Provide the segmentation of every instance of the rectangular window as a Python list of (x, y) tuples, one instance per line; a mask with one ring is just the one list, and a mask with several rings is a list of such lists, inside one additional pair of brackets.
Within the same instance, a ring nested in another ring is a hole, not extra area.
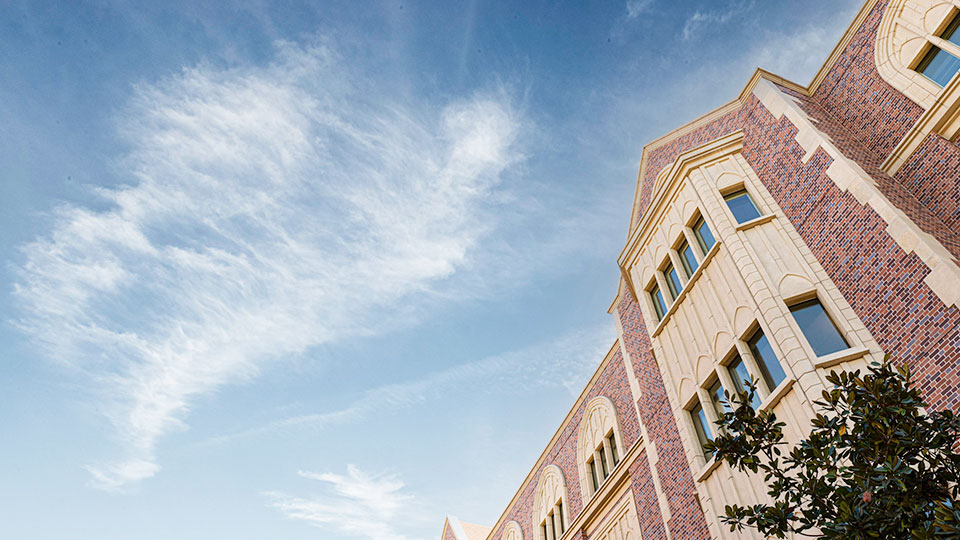
[(688, 243), (685, 241), (679, 246), (678, 250), (683, 266), (688, 278), (692, 277), (699, 264), (694, 254), (692, 249)]
[(721, 382), (718, 380), (710, 387), (709, 392), (715, 410), (718, 416), (725, 412), (729, 412), (731, 410), (726, 400)]
[(604, 480), (609, 476), (609, 471), (607, 461), (604, 454), (604, 449), (602, 443), (601, 446), (597, 449), (596, 453), (600, 462), (602, 471), (602, 475)]
[(541, 532), (543, 540), (548, 540), (546, 521), (544, 521), (541, 525)]
[[(948, 83), (960, 68), (960, 59), (936, 46), (931, 45), (930, 49), (915, 69), (942, 87)], [(960, 21), (960, 16), (956, 16), (940, 37), (953, 43), (960, 45), (960, 34), (956, 31)]]
[(565, 521), (564, 522), (563, 503), (561, 499), (557, 504), (557, 514), (559, 517), (560, 530), (561, 536), (565, 532), (566, 528)]
[(691, 414), (700, 444), (708, 461), (712, 456), (712, 452), (708, 452), (704, 447), (707, 442), (712, 440), (712, 433), (709, 426), (709, 422), (707, 418), (704, 410), (699, 401), (691, 411)]
[[(730, 375), (737, 393), (746, 393), (748, 390), (748, 383), (752, 381), (752, 377), (739, 355), (736, 355), (729, 366)], [(755, 409), (759, 407), (761, 402), (759, 395), (755, 394), (751, 402), (751, 406)]]
[(751, 352), (755, 359), (770, 390), (774, 389), (785, 379), (786, 375), (769, 342), (763, 333), (759, 328), (747, 342)]
[(679, 293), (683, 288), (676, 270), (672, 264), (668, 264), (663, 271), (669, 289), (673, 300), (677, 300)]
[(752, 199), (746, 190), (741, 190), (725, 196), (724, 199), (738, 223), (744, 223), (756, 218), (760, 217), (760, 213)]
[(817, 356), (824, 356), (845, 349), (849, 346), (836, 326), (825, 311), (819, 300), (816, 299), (790, 306), (790, 310), (802, 332)]
[(591, 458), (587, 463), (590, 469), (591, 478), (593, 483), (594, 493), (599, 489), (600, 480), (597, 474), (597, 470), (595, 460)]
[(662, 320), (667, 310), (664, 299), (658, 286), (655, 285), (650, 291), (650, 294), (658, 320)]
[(702, 216), (701, 215), (695, 223), (693, 228), (695, 235), (704, 255), (708, 253), (715, 243), (715, 240), (710, 230)]
[(615, 435), (611, 432), (607, 438), (611, 451), (614, 467), (619, 463), (618, 451), (615, 439)]

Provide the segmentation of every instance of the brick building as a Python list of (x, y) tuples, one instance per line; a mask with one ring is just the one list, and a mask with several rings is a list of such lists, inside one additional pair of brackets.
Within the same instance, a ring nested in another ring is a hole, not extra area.
[(702, 446), (717, 415), (716, 393), (736, 388), (745, 375), (758, 379), (761, 395), (755, 406), (774, 410), (786, 424), (786, 439), (796, 441), (806, 433), (829, 369), (854, 369), (889, 353), (911, 365), (927, 401), (935, 408), (960, 408), (960, 115), (960, 0), (868, 0), (811, 83), (804, 87), (759, 69), (735, 100), (644, 146), (627, 242), (618, 259), (623, 276), (610, 309), (620, 336), (492, 529), (444, 525), (443, 540), (496, 540), (753, 538), (752, 532), (730, 533), (717, 519), (725, 504), (762, 500), (765, 487), (705, 455)]

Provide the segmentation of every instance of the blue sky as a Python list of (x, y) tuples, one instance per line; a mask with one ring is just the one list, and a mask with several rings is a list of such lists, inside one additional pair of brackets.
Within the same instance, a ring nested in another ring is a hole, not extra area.
[(489, 525), (497, 519), (616, 335), (606, 308), (613, 299), (642, 144), (735, 97), (757, 65), (806, 85), (852, 18), (860, 2), (674, 2), (643, 0), (580, 3), (396, 2), (80, 3), (17, 2), (0, 5), (0, 314), (0, 394), (0, 536), (7, 538), (144, 538), (425, 539), (438, 537), (445, 513)]

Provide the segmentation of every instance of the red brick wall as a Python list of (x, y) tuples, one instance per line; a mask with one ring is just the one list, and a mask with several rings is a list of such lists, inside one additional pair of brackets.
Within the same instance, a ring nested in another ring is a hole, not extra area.
[[(583, 403), (573, 415), (554, 445), (549, 448), (543, 464), (527, 484), (523, 486), (521, 495), (505, 517), (504, 523), (514, 519), (520, 524), (525, 538), (530, 539), (535, 538), (532, 528), (532, 508), (534, 493), (542, 470), (548, 465), (557, 465), (562, 470), (567, 491), (571, 523), (582, 510), (583, 504), (577, 460), (577, 439), (584, 407), (593, 397), (604, 396), (612, 401), (616, 409), (624, 444), (623, 456), (636, 443), (640, 436), (640, 428), (624, 363), (620, 352), (616, 351), (588, 393)], [(498, 538), (502, 533), (502, 528), (494, 531), (492, 538)]]
[(887, 157), (923, 112), (921, 108), (885, 82), (876, 70), (875, 61), (876, 31), (889, 0), (880, 0), (855, 33), (851, 41), (823, 80), (814, 97), (819, 101), (848, 128), (856, 139), (878, 155)]
[(745, 140), (743, 154), (803, 239), (852, 307), (886, 352), (909, 363), (913, 368), (926, 398), (934, 408), (958, 408), (960, 404), (960, 311), (946, 306), (923, 281), (930, 270), (914, 255), (905, 253), (886, 231), (886, 222), (869, 207), (860, 204), (851, 194), (841, 191), (825, 173), (832, 159), (820, 149), (806, 165), (799, 160), (804, 150), (793, 140), (797, 129), (784, 117), (777, 121), (755, 98), (745, 108), (750, 111), (750, 119), (744, 124)]
[[(659, 369), (653, 356), (648, 332), (639, 307), (631, 294), (626, 294), (616, 309), (622, 325), (621, 342), (630, 356), (640, 389), (641, 397), (638, 401), (641, 418), (649, 438), (655, 442), (659, 458), (656, 468), (660, 483), (669, 505), (671, 515), (668, 525), (673, 538), (689, 540), (710, 538), (703, 512), (694, 496), (695, 490), (693, 479)], [(636, 490), (638, 508), (643, 527), (650, 527), (643, 530), (645, 539), (660, 539), (666, 537), (661, 524), (656, 524), (653, 518), (653, 508), (658, 504), (655, 493), (648, 490)], [(642, 470), (633, 478), (638, 481), (644, 477)]]

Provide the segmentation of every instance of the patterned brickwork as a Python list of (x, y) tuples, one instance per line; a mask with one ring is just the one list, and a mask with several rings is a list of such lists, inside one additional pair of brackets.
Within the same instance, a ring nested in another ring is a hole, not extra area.
[[(522, 489), (521, 496), (503, 519), (504, 523), (515, 520), (521, 525), (525, 539), (535, 538), (532, 528), (532, 515), (534, 494), (540, 474), (545, 467), (552, 464), (559, 466), (563, 473), (568, 496), (568, 503), (571, 521), (581, 512), (584, 502), (581, 492), (577, 456), (577, 439), (584, 407), (593, 397), (604, 396), (610, 399), (615, 406), (625, 447), (624, 454), (640, 439), (641, 430), (634, 405), (628, 377), (621, 353), (616, 351), (579, 407), (553, 446), (549, 448), (543, 464)], [(499, 538), (502, 533), (502, 527), (494, 532), (492, 538)]]
[(905, 253), (886, 231), (886, 223), (870, 207), (860, 204), (850, 193), (842, 192), (825, 173), (831, 158), (821, 149), (805, 164), (801, 161), (804, 151), (794, 139), (797, 130), (786, 117), (777, 120), (753, 98), (744, 109), (750, 111), (750, 121), (745, 123), (744, 156), (848, 302), (886, 352), (911, 364), (926, 398), (934, 408), (958, 408), (960, 404), (960, 311), (945, 306), (923, 281), (930, 270), (914, 255)]
[[(639, 384), (641, 397), (638, 401), (641, 419), (651, 440), (655, 442), (659, 459), (656, 465), (656, 470), (670, 509), (671, 516), (667, 524), (674, 539), (705, 539), (710, 537), (703, 513), (696, 499), (693, 479), (659, 368), (653, 356), (648, 332), (639, 307), (632, 295), (624, 295), (617, 310), (622, 326), (621, 342), (629, 355)], [(656, 500), (638, 500), (638, 506), (656, 504)]]
[(850, 130), (851, 134), (866, 147), (878, 155), (888, 156), (923, 112), (921, 108), (884, 81), (876, 70), (875, 55), (876, 32), (888, 0), (880, 0), (854, 35), (849, 44), (824, 79), (814, 96)]
[[(874, 180), (879, 190), (925, 232), (932, 235), (956, 257), (960, 259), (960, 240), (956, 225), (952, 227), (941, 218), (941, 214), (950, 214), (958, 211), (960, 184), (960, 169), (955, 168), (960, 156), (952, 144), (940, 137), (934, 135), (929, 138), (927, 147), (938, 147), (940, 152), (932, 150), (928, 159), (912, 158), (898, 179), (892, 178), (881, 170), (882, 158), (864, 146), (831, 114), (815, 100), (798, 94), (787, 89), (781, 90), (790, 95), (845, 156), (857, 162)], [(955, 166), (948, 170), (950, 162)]]
[(655, 487), (652, 478), (649, 463), (647, 457), (639, 457), (631, 466), (629, 473), (631, 480), (631, 488), (634, 495), (642, 534), (644, 539), (655, 540), (661, 540), (666, 538), (666, 533)]
[(896, 179), (914, 194), (921, 204), (937, 216), (948, 230), (960, 233), (960, 154), (956, 144), (932, 134), (927, 137), (919, 149), (898, 173)]

